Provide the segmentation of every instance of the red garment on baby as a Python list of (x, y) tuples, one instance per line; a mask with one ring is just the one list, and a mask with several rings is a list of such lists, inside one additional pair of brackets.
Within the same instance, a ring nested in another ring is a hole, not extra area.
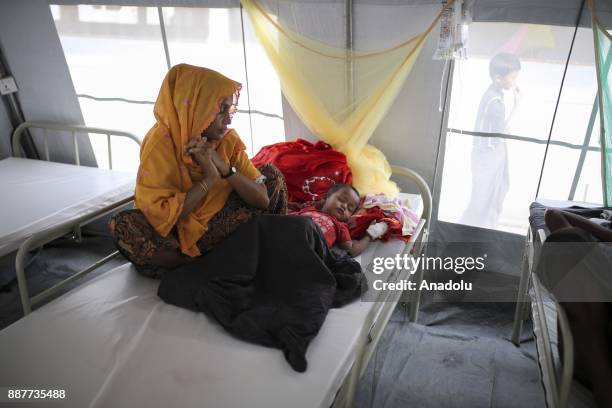
[(303, 209), (296, 213), (296, 214), (310, 217), (322, 230), (326, 241), (330, 248), (336, 243), (351, 241), (351, 236), (349, 232), (348, 226), (331, 215), (318, 210), (314, 207), (310, 206)]
[(347, 164), (346, 156), (342, 153), (332, 149), (330, 145), (320, 141), (314, 144), (302, 139), (297, 139), (296, 141), (282, 142), (263, 147), (251, 160), (255, 166), (270, 163), (277, 167), (284, 175), (288, 190), (288, 201), (307, 202), (322, 199), (331, 185), (338, 183), (351, 184), (352, 180), (352, 173)]
[(382, 221), (386, 222), (388, 226), (388, 230), (380, 239), (385, 242), (393, 238), (400, 239), (406, 241), (410, 240), (410, 236), (402, 236), (402, 224), (398, 219), (386, 217), (382, 210), (378, 207), (373, 207), (367, 209), (363, 208), (359, 209), (351, 218), (348, 223), (350, 234), (353, 239), (359, 239), (364, 236), (369, 225), (374, 221), (378, 222)]

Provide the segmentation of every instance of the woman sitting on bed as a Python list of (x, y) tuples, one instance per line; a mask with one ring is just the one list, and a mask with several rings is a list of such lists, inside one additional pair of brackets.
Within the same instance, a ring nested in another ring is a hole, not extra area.
[(265, 165), (256, 169), (247, 157), (245, 146), (236, 132), (229, 128), (241, 88), (240, 84), (214, 71), (204, 68), (181, 64), (172, 68), (166, 75), (154, 108), (156, 122), (143, 141), (135, 193), (135, 209), (119, 213), (110, 222), (111, 233), (120, 252), (134, 264), (139, 272), (152, 277), (159, 277), (164, 270), (176, 268), (207, 251), (228, 236), (240, 225), (260, 213), (285, 214), (287, 209), (287, 192), (283, 176), (273, 165)]

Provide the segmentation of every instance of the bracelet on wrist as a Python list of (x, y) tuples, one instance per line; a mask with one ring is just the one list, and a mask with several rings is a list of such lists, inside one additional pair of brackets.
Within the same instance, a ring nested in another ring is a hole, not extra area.
[(204, 180), (200, 180), (198, 183), (199, 185), (202, 189), (204, 193), (204, 194), (208, 194), (207, 193), (209, 189), (208, 185)]

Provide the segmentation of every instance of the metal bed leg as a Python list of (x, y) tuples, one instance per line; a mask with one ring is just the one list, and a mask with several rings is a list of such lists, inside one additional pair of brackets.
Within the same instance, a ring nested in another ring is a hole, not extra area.
[[(413, 295), (410, 304), (409, 321), (413, 323), (417, 322), (420, 303), (421, 294), (420, 285), (424, 278), (424, 268), (419, 268), (415, 275), (416, 280), (417, 290), (413, 292)], [(424, 253), (427, 243), (429, 230), (425, 229), (423, 233), (422, 239), (417, 251), (414, 252), (417, 256)]]
[(529, 283), (529, 272), (530, 274), (528, 258), (529, 244), (527, 241), (526, 243), (522, 260), (522, 266), (520, 282), (519, 286), (514, 318), (512, 331), (511, 340), (516, 346), (520, 346), (520, 339), (523, 321), (525, 317), (526, 306), (526, 301)]
[(420, 288), (421, 283), (424, 277), (424, 269), (420, 267), (416, 274), (416, 281), (417, 289), (414, 293), (413, 299), (412, 299), (410, 307), (409, 321), (415, 323), (417, 321), (420, 302), (421, 293)]
[(25, 274), (25, 257), (27, 252), (20, 249), (17, 254), (16, 261), (16, 274), (20, 296), (22, 304), (22, 308), (25, 316), (31, 313), (31, 305), (30, 298), (27, 285), (27, 280)]
[(569, 406), (569, 395), (570, 395), (573, 378), (574, 360), (574, 345), (573, 336), (571, 332), (569, 322), (566, 314), (562, 306), (557, 301), (556, 305), (558, 314), (558, 319), (560, 327), (560, 334), (563, 340), (563, 365), (559, 387), (559, 408), (565, 408)]

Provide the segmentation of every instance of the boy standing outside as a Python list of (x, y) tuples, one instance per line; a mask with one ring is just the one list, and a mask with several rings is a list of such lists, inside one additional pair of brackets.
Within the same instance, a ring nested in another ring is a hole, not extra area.
[[(499, 53), (490, 60), (489, 69), (491, 84), (481, 98), (474, 128), (475, 132), (492, 133), (491, 137), (483, 136), (474, 136), (474, 140), (471, 159), (472, 177), (471, 197), (468, 205), (460, 220), (464, 224), (493, 229), (497, 227), (498, 221), (509, 186), (508, 155), (506, 141), (494, 135), (506, 133), (508, 126), (518, 99), (519, 89), (516, 82), (521, 66), (519, 59), (514, 54), (504, 53)], [(512, 91), (512, 109), (507, 108), (504, 94)]]

